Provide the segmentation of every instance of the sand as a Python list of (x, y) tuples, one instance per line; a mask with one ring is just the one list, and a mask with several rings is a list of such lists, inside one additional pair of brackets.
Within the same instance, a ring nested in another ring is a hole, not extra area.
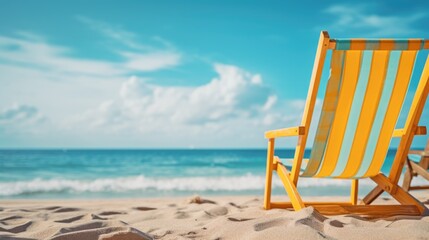
[[(323, 239), (429, 239), (429, 216), (421, 217), (393, 217), (381, 219), (367, 219), (354, 215), (333, 216), (325, 217), (310, 207), (297, 212), (286, 210), (277, 209), (266, 211), (261, 208), (262, 202), (262, 197), (242, 196), (238, 197), (204, 197), (145, 199), (76, 200), (0, 200), (0, 239), (35, 239), (78, 240), (93, 239), (116, 240), (166, 239)], [(419, 192), (417, 198), (429, 205), (429, 192)], [(381, 199), (378, 202), (393, 203), (393, 200)], [(310, 200), (317, 200), (323, 198), (314, 198)]]

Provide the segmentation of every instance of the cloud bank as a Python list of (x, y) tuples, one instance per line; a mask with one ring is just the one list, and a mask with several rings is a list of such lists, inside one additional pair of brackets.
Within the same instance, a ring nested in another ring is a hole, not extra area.
[(76, 56), (76, 49), (48, 42), (47, 38), (31, 32), (19, 31), (10, 36), (0, 36), (0, 67), (2, 86), (0, 97), (0, 146), (7, 147), (24, 146), (39, 147), (195, 147), (246, 147), (265, 146), (263, 132), (269, 129), (298, 125), (300, 119), (304, 100), (280, 100), (274, 91), (264, 84), (262, 76), (234, 65), (215, 63), (211, 66), (215, 73), (213, 77), (200, 81), (200, 85), (188, 86), (162, 85), (153, 73), (177, 67), (182, 64), (184, 57), (170, 42), (158, 36), (153, 36), (148, 43), (142, 44), (137, 35), (117, 27), (79, 16), (78, 20), (111, 41), (120, 44), (106, 50), (116, 54), (116, 58), (102, 60)]
[[(302, 101), (292, 101), (279, 103), (275, 94), (272, 90), (263, 84), (262, 76), (258, 74), (253, 74), (236, 66), (216, 63), (213, 67), (217, 75), (205, 84), (193, 87), (171, 86), (160, 86), (134, 76), (123, 82), (115, 97), (102, 102), (97, 108), (89, 110), (73, 119), (68, 123), (68, 127), (73, 128), (78, 126), (88, 132), (98, 133), (102, 131), (114, 134), (126, 133), (133, 138), (151, 138), (157, 141), (176, 142), (178, 146), (211, 147), (207, 142), (212, 142), (213, 147), (224, 145), (224, 142), (215, 142), (224, 139), (228, 142), (233, 138), (255, 142), (264, 142), (263, 132), (275, 126), (280, 127), (289, 124), (296, 125), (300, 117), (296, 112), (302, 111)], [(289, 110), (292, 114), (288, 117), (283, 114)]]

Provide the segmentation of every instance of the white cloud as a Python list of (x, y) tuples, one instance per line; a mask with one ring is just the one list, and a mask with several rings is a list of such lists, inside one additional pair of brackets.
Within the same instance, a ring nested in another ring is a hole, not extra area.
[(156, 52), (162, 49), (167, 49), (172, 51), (176, 50), (173, 44), (167, 40), (159, 36), (152, 36), (145, 39), (145, 43), (140, 39), (138, 35), (132, 32), (128, 31), (124, 29), (120, 26), (114, 25), (87, 17), (83, 16), (76, 16), (76, 19), (84, 24), (93, 30), (122, 45), (126, 46), (134, 51), (136, 50), (146, 52)]
[(148, 71), (154, 71), (167, 68), (176, 66), (180, 63), (181, 55), (175, 52), (154, 52), (146, 54), (137, 54), (129, 52), (122, 52), (121, 55), (125, 57), (127, 60), (125, 67), (131, 70)]
[(151, 84), (134, 76), (124, 82), (118, 91), (117, 98), (104, 101), (95, 109), (91, 109), (76, 117), (67, 124), (71, 128), (86, 128), (85, 132), (96, 134), (100, 132), (116, 134), (126, 134), (128, 138), (152, 139), (150, 144), (161, 142), (162, 146), (186, 147), (191, 145), (197, 147), (213, 147), (226, 146), (237, 141), (235, 146), (250, 146), (254, 146), (264, 141), (263, 132), (269, 129), (294, 126), (299, 123), (302, 110), (301, 105), (297, 105), (295, 101), (279, 102), (276, 95), (268, 88), (263, 85), (262, 77), (231, 65), (215, 64), (214, 69), (218, 75), (205, 84), (193, 87), (168, 86), (168, 87)]
[[(8, 107), (0, 113), (0, 143), (4, 146), (9, 146), (8, 139), (12, 136), (19, 142), (33, 146), (56, 147), (68, 146), (81, 147), (181, 147), (193, 146), (197, 148), (206, 147), (244, 147), (265, 146), (263, 132), (271, 129), (295, 126), (299, 123), (302, 111), (302, 100), (280, 101), (273, 91), (264, 86), (262, 77), (258, 74), (254, 74), (235, 66), (220, 64), (215, 64), (214, 69), (218, 74), (205, 84), (193, 87), (169, 86), (160, 86), (141, 78), (131, 77), (109, 93), (94, 107), (87, 103), (72, 111), (63, 113), (59, 117), (48, 114), (49, 122), (34, 105), (16, 105)], [(72, 103), (65, 103), (57, 97), (48, 96), (48, 99), (57, 99), (51, 103), (69, 111)], [(73, 101), (73, 96), (81, 96), (72, 94), (68, 97)], [(290, 147), (296, 143), (291, 139)], [(48, 109), (45, 102), (42, 109)]]
[(124, 76), (135, 70), (143, 72), (160, 70), (173, 67), (180, 64), (181, 54), (169, 51), (160, 51), (144, 53), (139, 53), (121, 52), (120, 54), (125, 60), (116, 62), (105, 60), (97, 60), (78, 58), (69, 56), (73, 51), (69, 48), (55, 45), (33, 39), (22, 39), (10, 37), (0, 36), (0, 61), (9, 66), (16, 66), (28, 69), (37, 69), (41, 71), (53, 73), (79, 75), (87, 75), (103, 77), (118, 76)]
[(107, 37), (116, 41), (124, 45), (137, 50), (153, 50), (154, 48), (149, 45), (142, 44), (136, 40), (137, 36), (133, 33), (125, 30), (119, 27), (115, 27), (111, 25), (104, 22), (99, 21), (83, 16), (77, 16), (76, 19), (81, 22), (85, 24), (95, 31), (99, 32)]
[(118, 75), (126, 73), (125, 69), (112, 62), (83, 59), (76, 58), (67, 56), (72, 52), (69, 48), (54, 45), (43, 42), (39, 42), (32, 40), (22, 39), (0, 36), (0, 59), (5, 65), (22, 67), (28, 69), (36, 69), (42, 71), (48, 71), (52, 73), (70, 74), (79, 75), (95, 75), (99, 76)]
[[(237, 67), (215, 63), (214, 67), (219, 76), (213, 79), (207, 84), (195, 87), (166, 87), (150, 84), (140, 80), (136, 77), (132, 77), (121, 86), (120, 93), (120, 99), (113, 103), (109, 101), (106, 109), (106, 102), (100, 106), (99, 111), (101, 114), (107, 109), (115, 111), (113, 105), (120, 104), (121, 112), (131, 118), (135, 118), (146, 119), (150, 118), (163, 119), (173, 124), (204, 124), (219, 121), (223, 121), (228, 118), (245, 117), (252, 117), (256, 114), (264, 109), (268, 109), (267, 105), (273, 104), (269, 97), (270, 90), (262, 85), (262, 81), (260, 76), (251, 74)], [(254, 78), (260, 79), (255, 83)], [(111, 115), (100, 114), (107, 117)], [(119, 114), (112, 115), (116, 118)]]
[(360, 4), (358, 5), (351, 5), (342, 4), (338, 5), (333, 5), (324, 10), (326, 12), (337, 17), (334, 23), (329, 28), (339, 31), (362, 30), (366, 35), (377, 36), (404, 35), (418, 32), (414, 25), (418, 21), (427, 16), (427, 14), (423, 12), (405, 16), (391, 15), (381, 15), (370, 11), (373, 9), (377, 9), (367, 5)]
[(114, 26), (107, 23), (82, 16), (76, 16), (77, 19), (88, 26), (92, 29), (102, 34), (108, 38), (124, 46), (129, 48), (129, 50), (116, 50), (116, 52), (124, 58), (124, 62), (123, 67), (129, 70), (136, 70), (145, 72), (148, 71), (154, 71), (179, 65), (182, 57), (180, 53), (175, 48), (172, 43), (159, 36), (155, 36), (147, 38), (146, 41), (151, 43), (141, 44), (142, 41), (138, 41), (138, 36), (131, 32), (125, 30), (118, 26)]

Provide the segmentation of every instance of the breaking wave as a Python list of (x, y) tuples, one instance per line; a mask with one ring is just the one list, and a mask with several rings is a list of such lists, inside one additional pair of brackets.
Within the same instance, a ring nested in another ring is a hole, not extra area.
[[(27, 181), (5, 182), (0, 182), (0, 196), (13, 196), (27, 194), (43, 193), (78, 192), (116, 192), (139, 191), (151, 190), (160, 191), (234, 191), (263, 190), (265, 182), (265, 176), (249, 174), (239, 176), (226, 176), (218, 177), (214, 176), (206, 177), (186, 177), (158, 178), (141, 176), (136, 176), (117, 178), (102, 178), (90, 180), (58, 179), (46, 179), (38, 178)], [(327, 179), (301, 179), (299, 183), (299, 187), (333, 187), (350, 186), (350, 181)], [(273, 188), (283, 188), (281, 182), (276, 178), (273, 179)], [(369, 185), (370, 181), (361, 181), (360, 184)]]

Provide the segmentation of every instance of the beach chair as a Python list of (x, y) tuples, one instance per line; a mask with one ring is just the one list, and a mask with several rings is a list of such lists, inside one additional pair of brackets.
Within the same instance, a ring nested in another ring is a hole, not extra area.
[[(399, 40), (381, 39), (375, 40), (353, 39), (330, 39), (328, 32), (322, 31), (320, 37), (301, 125), (296, 127), (267, 131), (264, 137), (268, 139), (264, 208), (291, 208), (298, 210), (311, 205), (321, 213), (327, 215), (347, 214), (351, 213), (370, 216), (415, 215), (427, 214), (428, 210), (422, 203), (398, 186), (398, 181), (406, 159), (407, 154), (414, 136), (426, 134), (426, 128), (417, 126), (429, 91), (429, 56), (423, 69), (416, 69), (415, 73), (421, 75), (416, 91), (411, 93), (408, 88), (413, 70), (417, 52), (423, 49), (429, 49), (429, 40), (415, 39)], [(297, 189), (299, 177), (320, 178), (349, 179), (351, 183), (350, 202), (304, 202)], [(321, 81), (322, 71), (328, 51), (331, 51), (330, 74), (327, 82), (319, 120), (309, 159), (303, 159), (319, 86)], [(275, 141), (278, 137), (297, 136), (297, 143), (290, 171), (280, 158), (274, 155)], [(271, 202), (272, 174), (276, 170), (291, 202)], [(388, 176), (380, 172), (392, 138), (399, 138), (399, 145)], [(358, 181), (363, 178), (370, 178), (377, 186), (358, 204)], [(407, 91), (413, 98), (404, 127), (400, 129), (395, 128)], [(371, 204), (384, 190), (401, 204), (395, 205), (373, 205)]]
[(417, 186), (411, 186), (411, 182), (414, 176), (419, 175), (428, 181), (429, 181), (429, 139), (426, 146), (423, 151), (419, 151), (413, 150), (409, 151), (406, 162), (406, 171), (404, 175), (403, 186), (404, 190), (408, 191), (413, 190), (418, 190), (429, 189), (429, 185)]

